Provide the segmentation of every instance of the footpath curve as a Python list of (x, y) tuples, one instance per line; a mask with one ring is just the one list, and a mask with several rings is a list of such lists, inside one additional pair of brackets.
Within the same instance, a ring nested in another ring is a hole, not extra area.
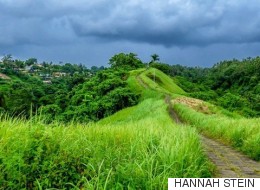
[[(216, 167), (216, 172), (214, 177), (225, 178), (260, 178), (260, 163), (253, 160), (244, 155), (228, 146), (207, 137), (200, 134), (201, 141), (204, 148), (205, 153), (211, 161)], [(181, 124), (182, 122), (175, 111), (174, 112), (173, 106), (171, 102), (171, 97), (166, 94), (165, 101), (168, 106), (168, 111), (170, 116), (176, 124)]]
[[(205, 153), (211, 161), (216, 167), (216, 172), (214, 177), (225, 178), (260, 178), (260, 163), (255, 161), (251, 159), (239, 152), (228, 146), (207, 137), (200, 134), (200, 137)], [(178, 124), (182, 124), (183, 123), (173, 108), (170, 95), (166, 95), (165, 102), (168, 106), (168, 111), (169, 115), (172, 119), (172, 120)], [(141, 79), (140, 74), (136, 76), (136, 78), (140, 85), (146, 89), (150, 87)]]

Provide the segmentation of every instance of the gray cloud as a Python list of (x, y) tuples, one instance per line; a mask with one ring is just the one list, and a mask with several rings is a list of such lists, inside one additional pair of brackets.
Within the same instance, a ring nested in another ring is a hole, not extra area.
[[(46, 0), (0, 0), (0, 54), (7, 53), (14, 53), (21, 57), (37, 56), (48, 59), (54, 59), (58, 61), (66, 59), (73, 62), (94, 62), (94, 58), (99, 62), (104, 62), (115, 53), (125, 51), (139, 52), (144, 59), (149, 59), (149, 54), (157, 52), (165, 56), (167, 62), (181, 62), (193, 64), (199, 63), (199, 55), (207, 54), (205, 62), (211, 62), (225, 58), (242, 55), (255, 56), (260, 48), (260, 2), (256, 0), (247, 1), (243, 0), (155, 0), (151, 1), (145, 0), (131, 0), (127, 1), (119, 0)], [(233, 49), (227, 56), (227, 51), (232, 47)], [(187, 52), (191, 58), (187, 59)]]
[(133, 0), (128, 3), (117, 3), (114, 8), (104, 14), (97, 9), (98, 14), (104, 15), (96, 18), (88, 15), (78, 15), (69, 19), (74, 30), (77, 35), (82, 37), (87, 36), (94, 36), (98, 38), (117, 40), (127, 40), (137, 42), (144, 42), (152, 44), (158, 44), (166, 46), (195, 46), (208, 45), (218, 43), (244, 43), (259, 42), (260, 32), (260, 15), (259, 11), (260, 5), (257, 1), (250, 1), (250, 4), (243, 0), (238, 2), (235, 0), (211, 0), (205, 1), (177, 0), (167, 1), (155, 0), (150, 3), (147, 1), (135, 1)]

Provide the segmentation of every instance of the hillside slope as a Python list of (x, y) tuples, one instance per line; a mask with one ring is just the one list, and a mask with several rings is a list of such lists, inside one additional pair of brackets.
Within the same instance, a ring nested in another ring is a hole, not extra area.
[(161, 93), (165, 93), (182, 94), (186, 94), (184, 90), (179, 87), (176, 83), (175, 84), (172, 78), (171, 78), (161, 71), (157, 69), (153, 68), (150, 68), (146, 70), (139, 75), (142, 81), (151, 89)]
[[(44, 118), (35, 117), (28, 121), (1, 116), (0, 129), (1, 144), (0, 149), (0, 175), (0, 189), (45, 189), (49, 188), (70, 189), (167, 189), (167, 182), (169, 177), (211, 177), (211, 167), (202, 149), (196, 129), (192, 128), (183, 128), (173, 123), (167, 112), (167, 106), (162, 98), (162, 93), (146, 88), (141, 85), (137, 86), (131, 86), (145, 95), (141, 96), (142, 101), (138, 105), (124, 109), (96, 123), (85, 125), (73, 122), (64, 125), (57, 122), (47, 125), (43, 122)], [(136, 77), (139, 71), (132, 74), (133, 80), (129, 79), (131, 84), (138, 84)], [(162, 87), (154, 83), (160, 90), (164, 91)]]

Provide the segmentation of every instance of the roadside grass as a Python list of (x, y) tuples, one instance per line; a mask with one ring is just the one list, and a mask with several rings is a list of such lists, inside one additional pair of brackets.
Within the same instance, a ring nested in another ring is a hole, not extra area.
[(260, 118), (249, 119), (245, 118), (238, 118), (234, 117), (232, 118), (228, 116), (218, 114), (208, 115), (198, 112), (182, 104), (174, 104), (174, 108), (182, 120), (195, 127), (203, 133), (215, 139), (219, 139), (225, 143), (231, 145), (246, 154), (253, 159), (259, 161), (260, 159)]
[(210, 177), (210, 166), (203, 153), (199, 139), (195, 129), (189, 128), (181, 128), (173, 124), (167, 113), (165, 104), (163, 100), (148, 99), (134, 107), (123, 110), (108, 118), (104, 119), (98, 123), (94, 123), (86, 125), (76, 124), (63, 125), (58, 123), (47, 125), (36, 119), (28, 121), (13, 118), (1, 117), (0, 128), (0, 189), (46, 189), (50, 188), (71, 189), (167, 189), (167, 181), (169, 177)]

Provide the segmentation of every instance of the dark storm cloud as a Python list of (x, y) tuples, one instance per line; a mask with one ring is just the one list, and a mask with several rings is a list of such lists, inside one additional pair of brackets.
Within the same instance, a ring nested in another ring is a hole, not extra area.
[(260, 41), (260, 3), (255, 0), (251, 1), (223, 0), (209, 0), (205, 1), (197, 0), (181, 0), (163, 1), (159, 0), (149, 1), (133, 1), (135, 0), (122, 3), (118, 3), (114, 5), (113, 9), (109, 10), (104, 14), (97, 7), (96, 12), (99, 17), (95, 17), (95, 15), (79, 15), (69, 18), (75, 32), (79, 36), (94, 36), (98, 38), (114, 40), (125, 40), (137, 42), (145, 42), (151, 44), (158, 44), (166, 46), (195, 46), (208, 45), (218, 43), (248, 43)]
[(56, 1), (25, 0), (21, 0), (17, 1), (13, 0), (0, 0), (0, 48), (4, 46), (4, 48), (12, 46), (33, 44), (34, 45), (44, 45), (46, 46), (59, 43), (67, 43), (75, 39), (74, 31), (72, 30), (68, 21), (66, 13), (69, 9), (67, 8), (63, 8), (54, 3)]
[(136, 42), (143, 42), (151, 44), (158, 44), (166, 46), (195, 46), (208, 45), (218, 43), (248, 43), (260, 41), (260, 3), (256, 0), (247, 1), (243, 0), (196, 0), (155, 0), (151, 1), (145, 0), (131, 0), (127, 1), (119, 0), (102, 0), (90, 1), (78, 0), (80, 1), (70, 0), (59, 1), (51, 0), (21, 0), (17, 1), (13, 0), (0, 0), (0, 11), (1, 21), (0, 28), (2, 34), (0, 38), (1, 44), (30, 43), (40, 44), (43, 43), (58, 43), (71, 41), (78, 37), (94, 37), (105, 40), (126, 40)]
[[(0, 55), (10, 53), (22, 58), (34, 56), (46, 60), (64, 60), (74, 62), (97, 62), (103, 65), (114, 54), (120, 52), (137, 52), (141, 58), (149, 59), (149, 55), (156, 52), (166, 58), (166, 62), (172, 63), (171, 61), (193, 65), (200, 62), (200, 57), (205, 53), (203, 64), (210, 63), (226, 58), (245, 56), (255, 56), (260, 49), (260, 2), (255, 0), (150, 0), (63, 0), (0, 0)], [(232, 47), (234, 51), (227, 52)]]

